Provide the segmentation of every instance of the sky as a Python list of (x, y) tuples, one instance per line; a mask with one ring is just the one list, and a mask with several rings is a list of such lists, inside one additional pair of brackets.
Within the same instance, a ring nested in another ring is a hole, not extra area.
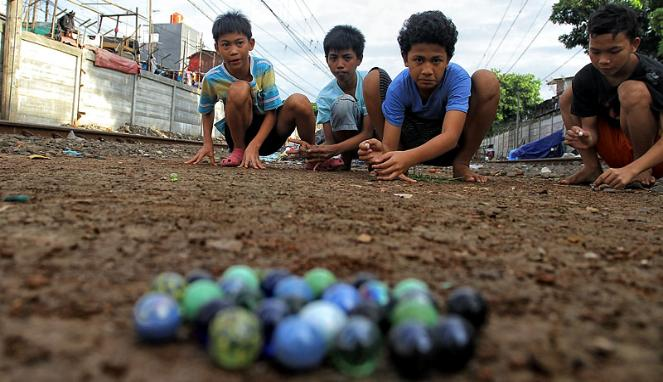
[[(573, 75), (590, 60), (579, 48), (568, 50), (558, 40), (559, 35), (567, 33), (571, 27), (546, 23), (556, 0), (414, 0), (207, 0), (152, 0), (152, 23), (168, 23), (172, 12), (178, 12), (184, 16), (184, 23), (203, 33), (203, 42), (206, 49), (214, 49), (211, 33), (212, 21), (218, 14), (232, 9), (241, 11), (251, 20), (257, 47), (255, 54), (270, 59), (277, 71), (277, 84), (284, 96), (298, 91), (313, 99), (322, 87), (333, 78), (326, 67), (322, 45), (325, 33), (335, 25), (346, 24), (355, 26), (365, 35), (366, 43), (363, 61), (359, 69), (368, 70), (376, 65), (382, 67), (394, 78), (404, 67), (397, 41), (398, 32), (404, 22), (411, 14), (428, 10), (439, 10), (452, 19), (458, 30), (459, 36), (455, 54), (452, 60), (466, 69), (470, 74), (479, 68), (495, 68), (504, 72), (531, 73), (544, 82), (540, 92), (544, 99), (550, 98), (555, 90), (544, 84), (553, 78)], [(81, 3), (102, 13), (122, 13), (121, 9), (107, 4), (112, 3), (132, 10), (138, 7), (141, 14), (147, 16), (147, 0), (59, 0), (59, 6), (77, 10), (77, 16), (81, 18), (95, 17), (94, 13), (78, 8)], [(134, 31), (127, 25), (121, 25), (120, 34)], [(520, 57), (529, 44), (530, 48)], [(265, 4), (277, 15), (272, 14)]]

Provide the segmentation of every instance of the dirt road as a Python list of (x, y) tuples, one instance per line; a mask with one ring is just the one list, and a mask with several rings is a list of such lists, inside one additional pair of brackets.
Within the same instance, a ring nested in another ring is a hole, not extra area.
[[(448, 381), (491, 381), (571, 380), (592, 381), (657, 381), (663, 373), (663, 195), (644, 191), (621, 193), (592, 192), (586, 187), (559, 187), (554, 179), (509, 173), (514, 166), (504, 166), (485, 186), (446, 181), (444, 172), (433, 177), (425, 170), (417, 172), (420, 181), (413, 185), (372, 181), (364, 170), (347, 173), (318, 173), (276, 164), (263, 172), (181, 164), (197, 148), (124, 145), (4, 136), (0, 138), (0, 194), (29, 194), (29, 203), (0, 203), (0, 373), (6, 381), (272, 380), (285, 377), (262, 361), (245, 373), (229, 373), (217, 368), (190, 340), (155, 348), (135, 343), (130, 310), (157, 273), (170, 270), (185, 273), (194, 268), (205, 268), (217, 275), (232, 264), (247, 264), (258, 268), (285, 267), (300, 274), (315, 266), (327, 267), (341, 277), (349, 278), (358, 271), (371, 271), (392, 284), (408, 276), (426, 280), (441, 302), (452, 286), (471, 285), (482, 291), (493, 309), (475, 358), (465, 371), (443, 378)], [(341, 375), (327, 367), (296, 379), (337, 380)], [(386, 362), (382, 363), (373, 379), (384, 381), (398, 378)], [(83, 159), (62, 155), (63, 147), (80, 151)], [(49, 155), (51, 160), (28, 160), (30, 154)], [(357, 240), (363, 234), (371, 236), (368, 243)], [(497, 169), (488, 166), (481, 171), (492, 174)], [(178, 173), (178, 181), (171, 181), (170, 173)]]

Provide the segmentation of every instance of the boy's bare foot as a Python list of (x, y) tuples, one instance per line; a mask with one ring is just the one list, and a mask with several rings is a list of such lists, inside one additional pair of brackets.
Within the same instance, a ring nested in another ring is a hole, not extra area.
[(478, 174), (471, 170), (468, 165), (460, 164), (454, 164), (453, 167), (453, 177), (456, 178), (461, 179), (465, 182), (474, 183), (485, 183), (488, 181), (488, 177)]
[(583, 165), (583, 166), (579, 171), (572, 175), (560, 181), (560, 184), (567, 185), (572, 185), (591, 184), (600, 176), (602, 172), (600, 168), (592, 167), (588, 167)]

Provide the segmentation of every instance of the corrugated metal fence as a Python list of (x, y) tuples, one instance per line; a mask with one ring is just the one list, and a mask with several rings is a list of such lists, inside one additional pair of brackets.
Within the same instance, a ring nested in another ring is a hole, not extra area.
[(506, 159), (508, 155), (509, 151), (522, 145), (539, 139), (549, 135), (556, 131), (563, 129), (563, 123), (561, 114), (558, 110), (550, 112), (539, 117), (520, 122), (518, 127), (515, 122), (508, 123), (507, 131), (500, 134), (490, 137), (484, 139), (481, 146), (481, 151), (484, 151), (491, 143), (495, 151), (495, 159)]

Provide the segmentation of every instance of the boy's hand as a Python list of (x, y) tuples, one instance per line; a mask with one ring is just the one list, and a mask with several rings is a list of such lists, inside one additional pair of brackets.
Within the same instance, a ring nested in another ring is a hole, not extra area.
[(259, 154), (259, 147), (252, 141), (246, 148), (244, 154), (243, 159), (239, 167), (259, 169), (264, 169), (266, 168), (260, 159)]
[(359, 159), (371, 164), (378, 163), (377, 160), (380, 157), (384, 150), (382, 142), (374, 138), (371, 138), (360, 143), (358, 151)]
[(411, 166), (408, 154), (402, 151), (393, 151), (377, 156), (372, 163), (376, 163), (372, 167), (377, 171), (377, 180), (391, 180), (400, 179), (412, 183), (417, 181), (405, 175), (405, 173)]
[(293, 138), (289, 138), (289, 141), (299, 145), (299, 149), (297, 153), (298, 156), (308, 159), (312, 162), (320, 162), (339, 154), (336, 150), (333, 145), (313, 145), (299, 139)]
[(633, 171), (628, 166), (620, 168), (610, 168), (605, 171), (597, 178), (593, 184), (594, 187), (597, 187), (602, 184), (605, 184), (615, 189), (622, 189), (627, 185), (631, 183), (638, 174)]
[(301, 152), (302, 156), (306, 158), (310, 159), (314, 161), (323, 161), (332, 157), (338, 154), (338, 153), (332, 145), (310, 145), (305, 152)]
[(187, 164), (197, 164), (201, 162), (205, 157), (210, 157), (210, 164), (213, 166), (217, 166), (215, 161), (213, 144), (203, 144), (203, 146), (192, 158), (185, 162)]
[(565, 143), (577, 149), (586, 149), (592, 147), (596, 144), (596, 138), (591, 130), (582, 128), (578, 126), (572, 126), (571, 128), (566, 130)]

